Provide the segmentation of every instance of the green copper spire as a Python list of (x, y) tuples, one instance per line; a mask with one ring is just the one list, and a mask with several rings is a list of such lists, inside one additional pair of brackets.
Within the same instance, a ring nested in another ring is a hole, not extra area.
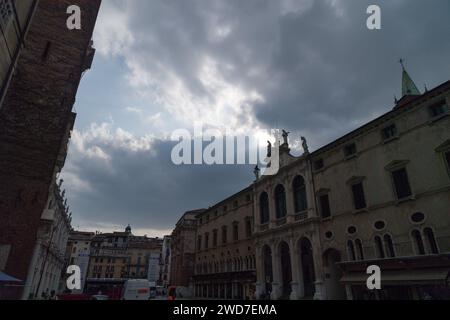
[(421, 94), (416, 85), (409, 75), (404, 66), (403, 59), (400, 59), (400, 63), (402, 67), (403, 71), (402, 80), (402, 96), (421, 95)]

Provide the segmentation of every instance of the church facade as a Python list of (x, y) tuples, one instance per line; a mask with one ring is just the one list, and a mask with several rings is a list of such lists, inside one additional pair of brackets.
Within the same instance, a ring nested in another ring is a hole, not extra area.
[[(239, 298), (272, 299), (325, 299), (330, 300), (353, 299), (357, 300), (434, 299), (450, 298), (449, 280), (450, 270), (450, 81), (421, 94), (407, 72), (403, 69), (403, 97), (396, 102), (392, 110), (314, 152), (309, 152), (306, 139), (302, 138), (304, 153), (299, 157), (291, 156), (287, 132), (283, 132), (283, 141), (274, 145), (279, 151), (280, 169), (276, 175), (260, 177), (258, 167), (255, 171), (256, 179), (252, 185), (197, 215), (195, 262), (195, 274), (192, 280), (196, 296), (202, 298), (234, 299)], [(367, 285), (369, 266), (379, 267), (381, 274), (381, 290), (369, 290)]]
[[(254, 184), (255, 240), (257, 263), (257, 278), (256, 289), (258, 298), (286, 299), (433, 299), (450, 298), (450, 291), (448, 283), (450, 268), (450, 115), (450, 81), (422, 95), (404, 69), (403, 76), (403, 97), (391, 111), (312, 153), (305, 149), (305, 154), (297, 159), (291, 156), (286, 141), (280, 148), (281, 169), (277, 175), (260, 178)], [(369, 276), (366, 269), (370, 266), (378, 266), (381, 271), (381, 290), (369, 290), (366, 283)]]

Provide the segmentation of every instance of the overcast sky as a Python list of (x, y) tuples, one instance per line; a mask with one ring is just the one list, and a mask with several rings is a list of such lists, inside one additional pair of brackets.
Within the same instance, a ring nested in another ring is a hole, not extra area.
[[(284, 128), (298, 135), (306, 135), (312, 151), (391, 109), (394, 103), (394, 95), (401, 96), (401, 70), (398, 60), (403, 56), (408, 70), (419, 88), (432, 88), (450, 79), (450, 0), (370, 0), (105, 0), (102, 5), (94, 37), (97, 52), (93, 67), (82, 80), (75, 108), (78, 116), (63, 177), (74, 218), (73, 225), (77, 229), (110, 231), (122, 229), (130, 223), (135, 233), (159, 236), (169, 233), (184, 211), (210, 206), (249, 185), (253, 181), (252, 166), (174, 166), (170, 157), (174, 143), (169, 140), (174, 129), (185, 128), (191, 130), (194, 122), (249, 132), (259, 129)], [(366, 9), (371, 4), (378, 4), (382, 11), (382, 30), (370, 32), (366, 26)]]

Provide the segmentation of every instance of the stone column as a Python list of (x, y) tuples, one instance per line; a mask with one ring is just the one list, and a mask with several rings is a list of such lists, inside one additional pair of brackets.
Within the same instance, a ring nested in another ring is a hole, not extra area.
[(34, 292), (32, 292), (32, 286), (34, 279), (35, 270), (40, 252), (41, 241), (42, 240), (38, 239), (34, 248), (33, 253), (32, 259), (28, 270), (27, 280), (22, 294), (22, 300), (28, 300), (30, 295), (30, 294), (34, 296)]
[(234, 282), (232, 282), (232, 292), (231, 299), (234, 300), (235, 300), (236, 296), (236, 283)]
[(350, 285), (346, 285), (345, 288), (346, 290), (347, 300), (353, 300), (353, 296), (352, 289)]
[(281, 264), (279, 251), (275, 244), (271, 244), (272, 255), (272, 259), (273, 279), (272, 288), (271, 299), (273, 300), (277, 300), (281, 298), (282, 294), (282, 278), (280, 264)]
[(262, 248), (258, 246), (256, 249), (257, 254), (256, 255), (256, 271), (257, 281), (255, 285), (255, 286), (256, 292), (255, 290), (256, 299), (259, 300), (262, 294), (266, 292), (265, 281), (264, 259), (263, 255)]
[(315, 291), (314, 300), (324, 300), (325, 296), (324, 295), (323, 265), (322, 256), (322, 251), (320, 241), (320, 237), (318, 227), (316, 227), (314, 232), (311, 237), (314, 263), (315, 275), (316, 280), (315, 283)]
[(316, 200), (316, 190), (314, 190), (313, 185), (313, 180), (312, 175), (309, 169), (309, 165), (308, 164), (308, 169), (305, 177), (306, 189), (307, 193), (308, 209), (308, 217), (319, 217), (320, 215), (319, 210), (316, 205), (317, 205)]
[(289, 177), (288, 179), (284, 181), (285, 190), (286, 194), (286, 200), (287, 218), (287, 222), (290, 223), (295, 222), (295, 214), (296, 216), (293, 193), (292, 184)]
[(292, 279), (291, 286), (292, 290), (290, 300), (298, 300), (304, 296), (304, 292), (302, 282), (303, 282), (301, 270), (299, 251), (297, 249), (294, 238), (289, 238), (290, 255), (291, 259)]
[(270, 188), (269, 192), (268, 190), (269, 202), (269, 215), (270, 219), (269, 228), (272, 229), (277, 227), (276, 207), (276, 202), (275, 200), (273, 190), (274, 192), (274, 188)]

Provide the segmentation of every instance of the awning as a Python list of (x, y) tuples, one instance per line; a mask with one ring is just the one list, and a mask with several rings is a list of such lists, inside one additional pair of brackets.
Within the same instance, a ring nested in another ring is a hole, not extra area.
[(0, 283), (3, 282), (9, 282), (7, 283), (16, 282), (22, 282), (22, 281), (15, 278), (6, 274), (7, 273), (0, 272)]
[[(381, 271), (381, 281), (382, 285), (409, 284), (417, 284), (430, 283), (447, 285), (450, 274), (450, 268), (444, 268), (440, 269), (433, 269), (411, 270)], [(364, 273), (352, 272), (353, 273), (348, 273), (343, 276), (340, 281), (346, 284), (358, 284), (365, 285), (366, 282), (370, 275)]]

